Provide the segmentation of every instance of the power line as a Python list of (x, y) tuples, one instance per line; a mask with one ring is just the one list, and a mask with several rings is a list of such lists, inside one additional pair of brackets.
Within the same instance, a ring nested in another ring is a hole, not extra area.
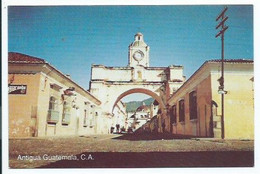
[(224, 36), (225, 32), (228, 28), (229, 27), (225, 25), (225, 21), (226, 22), (228, 18), (225, 14), (225, 13), (228, 9), (226, 6), (218, 16), (216, 19), (217, 22), (220, 18), (220, 22), (216, 27), (216, 29), (221, 28), (221, 30), (217, 33), (215, 37), (217, 38), (217, 37), (221, 36), (221, 43), (222, 47), (221, 52), (221, 76), (218, 80), (220, 84), (218, 92), (221, 94), (221, 101), (222, 107), (221, 112), (222, 110), (221, 123), (221, 137), (223, 140), (225, 136), (224, 131), (225, 131), (224, 126), (224, 94), (226, 94), (226, 91), (224, 89)]

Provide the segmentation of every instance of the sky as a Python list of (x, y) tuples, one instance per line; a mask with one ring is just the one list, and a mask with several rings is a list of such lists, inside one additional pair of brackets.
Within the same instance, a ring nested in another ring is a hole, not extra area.
[[(134, 41), (134, 35), (138, 32), (143, 33), (145, 42), (150, 46), (150, 66), (155, 67), (166, 67), (170, 65), (180, 65), (184, 66), (184, 75), (188, 78), (207, 60), (221, 58), (221, 39), (214, 36), (219, 32), (215, 28), (218, 23), (215, 19), (224, 7), (220, 5), (212, 6), (173, 6), (151, 6), (148, 5), (144, 6), (28, 6), (8, 6), (8, 51), (21, 53), (45, 59), (45, 60), (65, 74), (70, 74), (73, 80), (86, 89), (90, 88), (89, 87), (91, 64), (101, 64), (107, 66), (116, 66), (123, 67), (128, 65), (128, 47), (130, 43)], [(225, 34), (225, 59), (231, 59), (243, 58), (248, 59), (253, 59), (253, 6), (239, 6), (229, 5), (226, 14), (229, 18), (225, 24), (229, 27)]]

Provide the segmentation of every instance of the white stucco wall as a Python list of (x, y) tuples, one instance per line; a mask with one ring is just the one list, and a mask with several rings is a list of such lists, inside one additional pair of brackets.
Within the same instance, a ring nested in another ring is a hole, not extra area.
[(92, 79), (102, 80), (109, 81), (130, 81), (132, 76), (131, 73), (131, 68), (126, 68), (122, 69), (118, 68), (110, 68), (112, 69), (105, 67), (92, 67)]

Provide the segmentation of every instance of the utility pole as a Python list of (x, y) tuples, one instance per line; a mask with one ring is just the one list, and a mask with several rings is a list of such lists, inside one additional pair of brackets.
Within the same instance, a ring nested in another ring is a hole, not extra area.
[(221, 119), (221, 138), (224, 139), (225, 137), (224, 130), (225, 132), (224, 125), (224, 94), (226, 94), (226, 91), (224, 89), (224, 34), (225, 32), (228, 28), (228, 26), (225, 26), (225, 22), (226, 22), (228, 18), (225, 14), (228, 8), (226, 6), (221, 13), (220, 13), (216, 19), (216, 21), (220, 20), (220, 22), (216, 27), (216, 29), (221, 28), (221, 29), (217, 35), (215, 36), (216, 38), (220, 36), (221, 34), (221, 43), (222, 47), (221, 52), (221, 76), (219, 80), (218, 80), (220, 84), (219, 88), (218, 93), (221, 94), (221, 110), (222, 114)]

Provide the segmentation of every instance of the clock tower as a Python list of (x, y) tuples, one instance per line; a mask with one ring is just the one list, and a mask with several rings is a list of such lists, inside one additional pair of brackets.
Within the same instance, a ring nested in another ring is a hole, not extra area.
[(128, 62), (128, 66), (132, 67), (141, 66), (145, 67), (149, 67), (149, 46), (144, 42), (143, 35), (142, 33), (137, 33), (135, 36), (135, 40), (129, 46), (129, 53), (128, 57), (129, 61)]

